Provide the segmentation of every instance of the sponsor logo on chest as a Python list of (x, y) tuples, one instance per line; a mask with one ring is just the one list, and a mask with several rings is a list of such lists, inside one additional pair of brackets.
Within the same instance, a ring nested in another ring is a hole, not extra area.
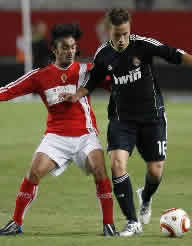
[(115, 85), (119, 85), (124, 84), (132, 83), (140, 79), (141, 79), (142, 75), (141, 76), (141, 71), (140, 67), (137, 68), (130, 71), (129, 72), (128, 74), (123, 76), (117, 77), (113, 74), (114, 80), (115, 81)]
[(75, 94), (76, 92), (76, 85), (68, 84), (70, 85), (62, 86), (57, 86), (53, 88), (51, 88), (49, 89), (44, 92), (49, 106), (51, 106), (55, 104), (61, 103), (63, 100), (61, 96), (60, 98), (60, 94), (62, 93), (66, 93)]

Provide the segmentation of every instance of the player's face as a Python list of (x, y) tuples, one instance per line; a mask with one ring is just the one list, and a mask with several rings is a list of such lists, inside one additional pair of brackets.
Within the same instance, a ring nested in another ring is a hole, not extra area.
[(119, 25), (112, 25), (111, 23), (110, 30), (110, 37), (113, 43), (114, 48), (120, 51), (124, 50), (129, 44), (129, 39), (131, 27), (129, 22), (124, 23)]
[(73, 63), (75, 58), (77, 47), (76, 41), (75, 41), (73, 37), (67, 37), (62, 39), (57, 42), (57, 45), (53, 52), (55, 52), (54, 53), (56, 57), (56, 64), (60, 66), (67, 66)]

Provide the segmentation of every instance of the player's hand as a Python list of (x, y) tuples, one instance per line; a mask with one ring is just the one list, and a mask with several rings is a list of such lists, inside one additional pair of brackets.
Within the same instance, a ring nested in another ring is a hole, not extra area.
[(65, 93), (61, 93), (59, 96), (60, 100), (64, 102), (68, 102), (73, 103), (77, 102), (79, 99), (76, 95), (77, 94)]
[(70, 99), (71, 99), (72, 104), (73, 103), (77, 103), (75, 102), (79, 101), (80, 98), (76, 95), (78, 94), (73, 94)]

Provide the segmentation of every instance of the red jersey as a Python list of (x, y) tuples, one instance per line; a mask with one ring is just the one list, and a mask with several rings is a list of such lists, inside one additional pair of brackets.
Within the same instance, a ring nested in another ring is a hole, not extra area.
[(5, 101), (21, 96), (31, 93), (35, 93), (39, 94), (41, 98), (48, 110), (47, 127), (45, 133), (54, 133), (63, 136), (80, 136), (92, 132), (97, 132), (96, 119), (91, 106), (89, 96), (85, 96), (75, 103), (63, 102), (61, 97), (59, 97), (60, 93), (66, 92), (71, 93), (75, 93), (78, 87), (80, 87), (84, 80), (87, 71), (91, 68), (91, 64), (86, 64), (75, 62), (65, 69), (55, 66), (57, 65), (52, 64), (42, 69), (35, 69), (21, 77), (15, 81), (5, 86), (0, 88), (0, 101)]

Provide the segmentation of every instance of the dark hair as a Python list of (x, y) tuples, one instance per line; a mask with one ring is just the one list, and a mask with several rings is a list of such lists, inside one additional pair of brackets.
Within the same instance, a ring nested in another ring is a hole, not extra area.
[(127, 22), (131, 22), (131, 16), (128, 10), (127, 9), (119, 8), (113, 8), (107, 12), (105, 16), (107, 22), (108, 22), (114, 25), (119, 25), (123, 24)]
[(67, 37), (72, 36), (76, 41), (80, 39), (82, 35), (82, 32), (77, 24), (57, 24), (52, 28), (51, 33), (51, 38), (50, 45), (53, 47), (57, 46), (55, 41), (57, 41), (63, 38)]

